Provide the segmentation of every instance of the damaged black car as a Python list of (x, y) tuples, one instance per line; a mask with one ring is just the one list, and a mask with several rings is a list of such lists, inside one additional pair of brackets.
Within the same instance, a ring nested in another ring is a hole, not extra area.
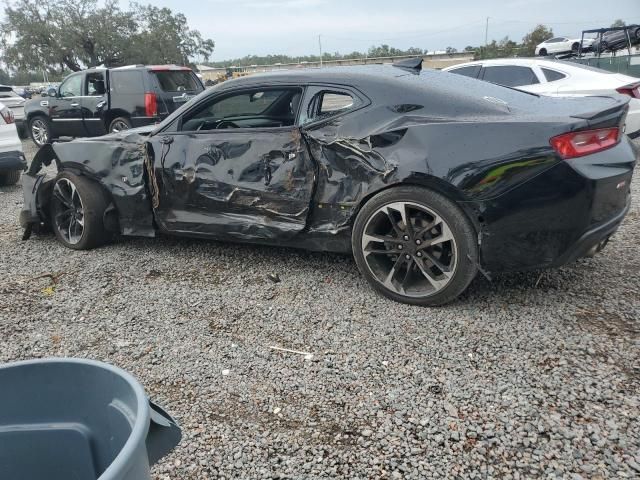
[[(310, 250), (352, 253), (360, 270), (374, 289), (393, 300), (420, 305), (441, 305), (461, 295), (479, 271), (488, 277), (497, 272), (556, 267), (599, 251), (618, 228), (629, 208), (631, 178), (638, 153), (623, 133), (628, 97), (550, 98), (531, 94), (452, 74), (422, 69), (419, 60), (396, 65), (297, 70), (245, 77), (223, 83), (197, 96), (160, 124), (101, 137), (44, 145), (23, 177), (24, 207), (20, 217), (26, 235), (51, 229), (62, 244), (73, 249), (91, 249), (107, 242), (114, 234), (152, 237), (160, 233), (304, 248)], [(40, 169), (54, 162), (58, 175), (49, 179)]]

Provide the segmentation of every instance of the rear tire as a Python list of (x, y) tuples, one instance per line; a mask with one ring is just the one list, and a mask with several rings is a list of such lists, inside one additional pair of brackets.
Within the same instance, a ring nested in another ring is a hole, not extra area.
[(52, 192), (51, 203), (51, 210), (52, 228), (56, 237), (60, 243), (69, 248), (77, 250), (88, 250), (107, 243), (111, 238), (104, 225), (104, 214), (109, 204), (109, 199), (103, 188), (98, 184), (84, 177), (64, 171), (57, 175)]
[(49, 120), (45, 117), (40, 115), (33, 118), (29, 121), (29, 133), (32, 139), (36, 146), (41, 147), (46, 144), (51, 142), (51, 130)]
[(571, 49), (573, 53), (577, 53), (579, 50), (580, 44), (577, 42), (576, 42), (572, 44), (572, 49)]
[(359, 270), (373, 288), (384, 296), (396, 301), (420, 306), (438, 306), (452, 301), (466, 289), (477, 273), (478, 251), (475, 230), (463, 211), (453, 202), (437, 192), (417, 186), (402, 186), (383, 191), (368, 201), (357, 215), (352, 232), (352, 249)]
[(126, 117), (117, 117), (112, 120), (109, 126), (109, 133), (116, 133), (122, 131), (131, 129), (132, 125), (130, 119)]
[(547, 50), (544, 48), (540, 50), (539, 53), (540, 56), (547, 56)]
[(0, 186), (8, 186), (13, 185), (17, 183), (22, 172), (18, 170), (8, 171), (9, 172), (0, 173)]

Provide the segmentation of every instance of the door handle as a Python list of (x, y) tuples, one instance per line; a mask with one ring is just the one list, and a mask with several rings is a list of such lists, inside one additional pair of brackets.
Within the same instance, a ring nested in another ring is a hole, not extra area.
[(80, 105), (77, 103), (71, 103), (70, 106), (74, 107), (78, 107)]

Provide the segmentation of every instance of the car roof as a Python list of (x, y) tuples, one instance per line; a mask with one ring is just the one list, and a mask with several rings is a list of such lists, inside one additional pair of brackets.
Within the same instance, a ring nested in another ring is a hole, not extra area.
[[(585, 70), (582, 64), (552, 59), (543, 59), (532, 57), (525, 57), (523, 58), (511, 58), (495, 59), (479, 60), (460, 64), (449, 67), (443, 70), (448, 71), (459, 67), (475, 65), (503, 65), (526, 66), (538, 65), (538, 66), (546, 68), (555, 68)], [(593, 69), (594, 73), (598, 73)]]
[[(244, 86), (262, 85), (266, 82), (277, 84), (295, 84), (304, 85), (318, 83), (358, 87), (364, 88), (379, 86), (383, 84), (393, 85), (401, 77), (405, 77), (409, 75), (414, 75), (419, 72), (403, 68), (396, 68), (392, 65), (378, 65), (351, 66), (314, 68), (304, 68), (267, 72), (251, 75), (229, 80), (217, 86), (218, 91)], [(429, 72), (432, 69), (424, 69)]]

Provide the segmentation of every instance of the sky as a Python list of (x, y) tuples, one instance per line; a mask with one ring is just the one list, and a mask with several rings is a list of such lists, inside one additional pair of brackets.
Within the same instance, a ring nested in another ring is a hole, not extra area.
[(318, 35), (321, 35), (323, 51), (347, 53), (356, 50), (365, 52), (370, 46), (385, 43), (400, 48), (414, 46), (430, 50), (441, 50), (449, 46), (461, 49), (468, 45), (480, 45), (484, 43), (486, 18), (489, 17), (489, 41), (507, 36), (518, 41), (539, 22), (551, 26), (556, 35), (579, 36), (582, 29), (608, 26), (618, 17), (629, 23), (640, 23), (640, 0), (615, 0), (608, 2), (598, 0), (290, 0), (154, 0), (155, 5), (169, 7), (186, 15), (190, 26), (216, 42), (216, 48), (212, 60), (218, 61), (253, 54), (261, 55), (280, 53), (297, 56), (319, 52)]

